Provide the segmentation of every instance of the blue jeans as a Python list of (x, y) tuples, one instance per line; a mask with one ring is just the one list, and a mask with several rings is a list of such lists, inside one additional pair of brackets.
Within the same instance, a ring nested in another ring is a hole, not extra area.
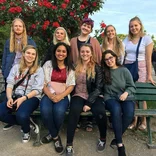
[(116, 140), (118, 144), (121, 143), (122, 143), (122, 135), (126, 130), (132, 121), (134, 116), (134, 102), (132, 101), (126, 101), (120, 102), (114, 99), (110, 99), (106, 101), (105, 100), (105, 105), (107, 110), (110, 111), (111, 114), (112, 124), (115, 135)]
[(45, 95), (41, 100), (40, 108), (41, 114), (42, 119), (45, 126), (49, 131), (53, 138), (57, 137), (61, 126), (62, 126), (65, 116), (65, 112), (67, 111), (69, 103), (68, 97), (66, 97), (60, 101), (56, 103), (55, 103), (48, 98), (49, 97)]
[(14, 125), (17, 124), (17, 125), (21, 125), (21, 129), (22, 129), (24, 133), (28, 133), (30, 130), (30, 115), (34, 112), (32, 111), (36, 110), (39, 104), (39, 99), (35, 97), (34, 97), (32, 98), (31, 98), (23, 102), (17, 110), (14, 116), (13, 113), (12, 115), (10, 108), (7, 107), (7, 101), (2, 102), (0, 105), (0, 121)]

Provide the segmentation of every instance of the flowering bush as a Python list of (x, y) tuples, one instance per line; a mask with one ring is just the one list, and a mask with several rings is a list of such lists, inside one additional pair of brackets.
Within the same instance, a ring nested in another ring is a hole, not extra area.
[(98, 39), (97, 40), (100, 42), (98, 43), (102, 43), (103, 38), (104, 34), (104, 31), (106, 27), (106, 25), (103, 20), (100, 24), (100, 29), (96, 29), (95, 32), (95, 33), (94, 37)]
[[(19, 17), (23, 19), (27, 27), (27, 31), (30, 36), (35, 36), (36, 40), (40, 42), (40, 46), (42, 44), (48, 44), (52, 39), (52, 35), (55, 29), (60, 26), (64, 27), (67, 31), (70, 37), (74, 36), (79, 33), (79, 26), (81, 21), (84, 17), (88, 17), (89, 14), (92, 14), (97, 11), (101, 9), (103, 2), (104, 4), (104, 0), (0, 0), (0, 22), (1, 26), (5, 25), (6, 23), (10, 23), (15, 17)], [(42, 48), (46, 46), (42, 45)]]

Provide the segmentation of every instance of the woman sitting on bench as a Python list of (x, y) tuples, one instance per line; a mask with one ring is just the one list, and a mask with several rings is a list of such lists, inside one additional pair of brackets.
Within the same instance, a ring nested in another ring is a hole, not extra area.
[(118, 148), (118, 156), (126, 156), (125, 149), (125, 148), (122, 142), (122, 135), (125, 131), (131, 122), (134, 116), (134, 102), (130, 99), (130, 95), (133, 99), (133, 95), (135, 92), (136, 88), (131, 75), (127, 68), (120, 66), (119, 62), (118, 61), (118, 57), (114, 52), (110, 50), (107, 50), (103, 53), (102, 58), (101, 65), (103, 70), (104, 80), (104, 97), (106, 109), (110, 111), (112, 119), (112, 124), (115, 135), (115, 139), (112, 140), (111, 145), (111, 146), (116, 145)]

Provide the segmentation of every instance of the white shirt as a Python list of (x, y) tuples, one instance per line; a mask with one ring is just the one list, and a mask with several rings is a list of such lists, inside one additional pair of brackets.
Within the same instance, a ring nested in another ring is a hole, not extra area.
[[(128, 37), (126, 37), (123, 42), (125, 45), (126, 58), (125, 59), (129, 61), (134, 61), (132, 62), (136, 61), (136, 51), (138, 44), (138, 43), (135, 44), (131, 41), (129, 41)], [(142, 40), (140, 44), (139, 50), (138, 61), (143, 61), (145, 60), (145, 56), (146, 50), (145, 52), (146, 46), (147, 46), (153, 42), (150, 36), (148, 35), (146, 35), (142, 37)]]

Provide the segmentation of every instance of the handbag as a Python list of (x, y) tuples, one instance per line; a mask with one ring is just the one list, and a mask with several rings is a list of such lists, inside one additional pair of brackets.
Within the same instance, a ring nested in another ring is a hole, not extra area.
[(124, 62), (124, 65), (130, 72), (133, 78), (134, 83), (135, 82), (139, 79), (138, 68), (138, 60), (139, 48), (142, 38), (143, 37), (140, 37), (136, 51), (136, 61), (130, 64), (125, 64)]
[(53, 81), (50, 81), (47, 85), (47, 86), (49, 90), (52, 94), (57, 94), (55, 95), (63, 93), (66, 89), (67, 87), (66, 88), (66, 83), (62, 83)]

